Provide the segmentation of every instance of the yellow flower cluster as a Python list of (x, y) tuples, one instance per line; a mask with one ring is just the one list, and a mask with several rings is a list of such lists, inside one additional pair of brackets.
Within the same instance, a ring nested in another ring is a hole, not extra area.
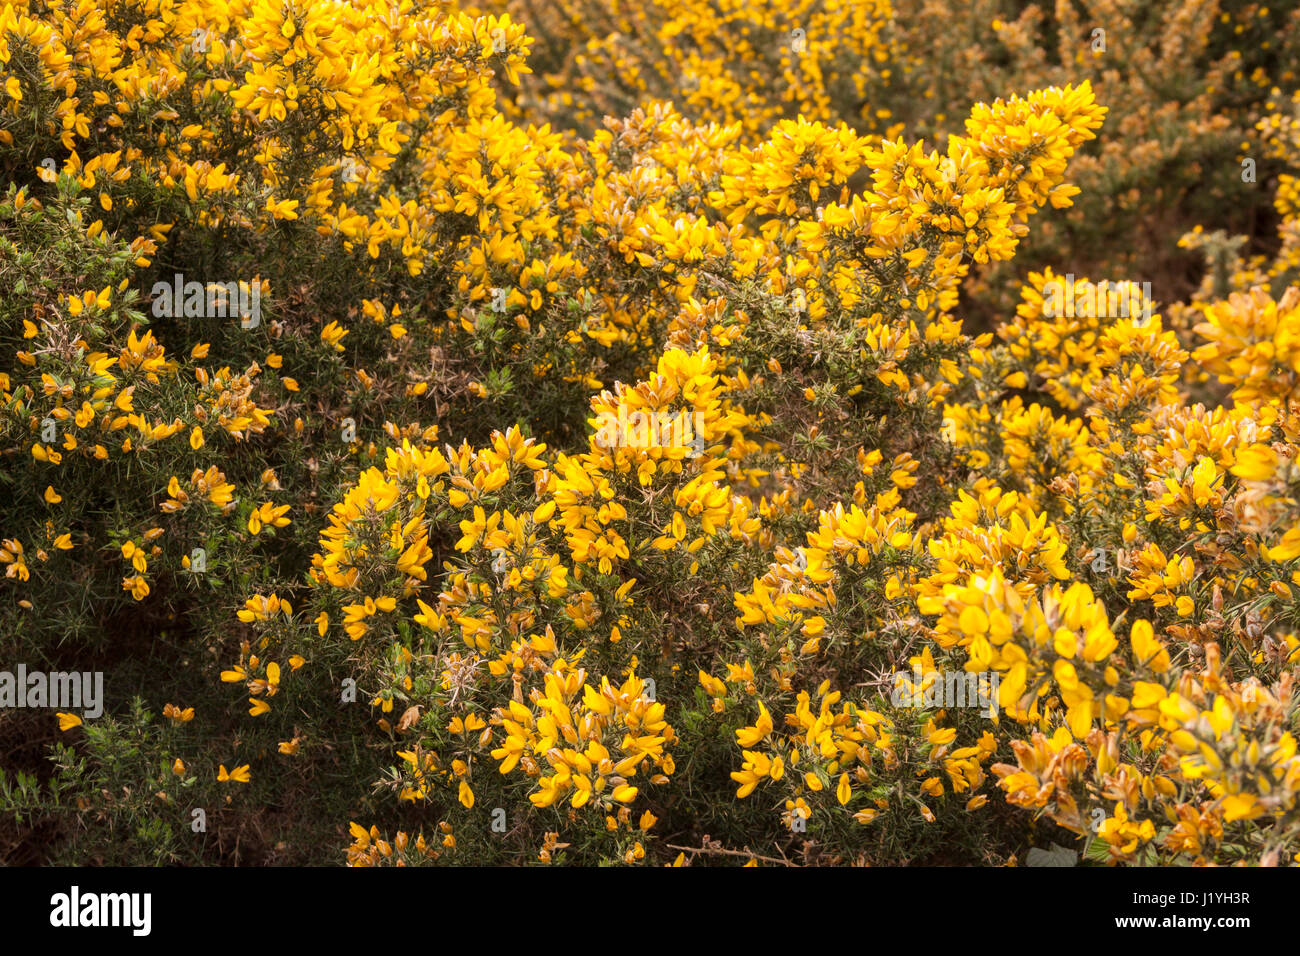
[(588, 684), (584, 669), (568, 670), (562, 659), (556, 661), (554, 670), (546, 675), (544, 692), (536, 692), (532, 708), (513, 702), (498, 716), (504, 739), (491, 755), (499, 761), (503, 775), (518, 767), (537, 780), (538, 789), (528, 797), (535, 807), (547, 807), (571, 792), (570, 805), (576, 809), (589, 803), (608, 810), (616, 803), (628, 803), (635, 799), (639, 788), (630, 782), (641, 769), (653, 784), (666, 784), (675, 764), (665, 748), (674, 742), (673, 730), (664, 719), (664, 704), (647, 702), (642, 695), (642, 682), (633, 677), (615, 689), (605, 677), (597, 689)]
[[(0, 165), (15, 182), (0, 199), (0, 322), (14, 359), (0, 374), (0, 429), (19, 503), (3, 509), (1, 633), (71, 633), (90, 650), (111, 646), (132, 615), (187, 662), (214, 648), (213, 699), (228, 684), (251, 719), (222, 739), (224, 764), (192, 774), (194, 708), (165, 704), (162, 737), (127, 749), (243, 813), (236, 796), (284, 788), (389, 791), (401, 831), (335, 819), (349, 865), (467, 862), (683, 862), (664, 834), (700, 837), (699, 855), (810, 862), (943, 861), (956, 832), (988, 863), (1019, 853), (1003, 830), (1039, 815), (1101, 847), (1108, 863), (1300, 860), (1300, 783), (1292, 683), (1300, 649), (1300, 100), (1286, 69), (1266, 70), (1300, 43), (1225, 54), (1237, 34), (1258, 45), (1294, 16), (1156, 0), (1107, 2), (1114, 59), (1077, 10), (976, 0), (958, 12), (931, 0), (647, 0), (571, 0), (486, 14), (426, 0), (130, 0), (124, 4), (13, 1), (0, 10)], [(1278, 242), (1264, 255), (1222, 230), (1188, 232), (1191, 168), (1232, 153), (1244, 128), (1256, 132), (1261, 173), (1276, 165)], [(1139, 281), (1143, 254), (1167, 268), (1182, 245), (1209, 260), (1200, 288)], [(1147, 247), (1086, 248), (1105, 202)], [(164, 309), (152, 278), (183, 283), (209, 297)], [(978, 708), (948, 692), (969, 678), (997, 689)], [(951, 132), (948, 113), (973, 82), (980, 100)], [(1179, 206), (1162, 231), (1145, 224), (1154, 202)], [(1168, 50), (1137, 40), (1153, 23), (1169, 30)], [(956, 52), (945, 17), (979, 40)], [(1159, 77), (1182, 98), (1153, 106)]]

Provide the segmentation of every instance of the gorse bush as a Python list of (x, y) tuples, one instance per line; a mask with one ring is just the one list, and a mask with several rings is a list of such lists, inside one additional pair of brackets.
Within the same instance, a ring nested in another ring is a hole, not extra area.
[[(1289, 92), (1300, 79), (1300, 12), (1293, 5), (1181, 0), (1096, 0), (1055, 4), (980, 0), (959, 4), (921, 0), (863, 3), (812, 0), (730, 3), (622, 3), (611, 0), (563, 0), (553, 5), (514, 0), (509, 7), (538, 38), (533, 50), (538, 76), (525, 78), (516, 101), (528, 115), (543, 114), (557, 124), (591, 132), (606, 114), (621, 115), (647, 98), (670, 101), (693, 120), (741, 123), (745, 137), (761, 143), (776, 120), (804, 117), (866, 134), (933, 138), (941, 148), (952, 126), (978, 102), (990, 102), (1013, 91), (1089, 82), (1108, 111), (1106, 134), (1081, 149), (1071, 162), (1071, 180), (1083, 190), (1069, 210), (1040, 222), (1025, 239), (1014, 263), (979, 267), (964, 286), (963, 313), (968, 327), (991, 331), (1014, 309), (1018, 288), (1028, 271), (1067, 264), (1077, 273), (1152, 282), (1169, 300), (1185, 298), (1196, 287), (1196, 262), (1167, 237), (1209, 221), (1267, 243), (1274, 223), (1267, 192), (1256, 186), (1284, 170), (1285, 159), (1262, 149), (1254, 124), (1274, 112), (1277, 83)], [(1249, 159), (1255, 170), (1244, 183), (1241, 164)]]
[(1086, 10), (979, 2), (956, 13), (927, 4), (520, 4), (488, 11), (419, 2), (97, 2), (8, 4), (0, 12), (0, 286), (0, 568), (0, 657), (8, 671), (103, 674), (103, 713), (46, 698), (0, 709), (0, 848), (12, 862), (418, 864), (1007, 864), (1055, 841), (1104, 863), (1290, 863), (1300, 859), (1300, 773), (1291, 685), (1300, 651), (1300, 108), (1291, 13), (1235, 3), (1107, 3)]

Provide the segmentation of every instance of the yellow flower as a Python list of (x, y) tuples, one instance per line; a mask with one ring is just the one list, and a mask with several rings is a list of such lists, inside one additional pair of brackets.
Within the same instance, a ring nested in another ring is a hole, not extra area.
[(755, 726), (744, 728), (735, 732), (737, 742), (743, 747), (753, 747), (770, 734), (773, 728), (772, 719), (765, 706), (759, 702), (760, 715)]
[(331, 321), (322, 330), (320, 334), (321, 341), (331, 346), (338, 352), (343, 352), (344, 348), (340, 343), (343, 337), (349, 334), (349, 330), (344, 329), (338, 325), (337, 321)]
[(164, 705), (163, 715), (175, 723), (185, 723), (193, 720), (195, 713), (194, 708), (191, 707), (182, 709), (170, 703)]
[(218, 781), (223, 782), (231, 781), (235, 782), (246, 783), (250, 782), (251, 777), (249, 765), (237, 766), (234, 770), (227, 772), (224, 764), (219, 766)]
[(838, 802), (842, 805), (846, 805), (850, 800), (852, 792), (849, 778), (847, 773), (842, 773), (838, 783), (836, 793)]
[(1155, 639), (1151, 624), (1142, 618), (1133, 623), (1130, 634), (1130, 639), (1136, 659), (1142, 664), (1150, 668), (1157, 673), (1163, 673), (1170, 668), (1170, 658), (1168, 652), (1160, 642)]

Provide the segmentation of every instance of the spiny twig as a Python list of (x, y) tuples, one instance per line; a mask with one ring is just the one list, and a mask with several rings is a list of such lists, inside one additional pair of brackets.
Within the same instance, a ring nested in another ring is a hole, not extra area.
[(744, 857), (777, 864), (789, 867), (799, 867), (787, 859), (768, 857), (755, 854), (746, 850), (734, 850), (707, 848), (696, 848), (667, 844), (667, 848), (695, 854), (708, 854)]

